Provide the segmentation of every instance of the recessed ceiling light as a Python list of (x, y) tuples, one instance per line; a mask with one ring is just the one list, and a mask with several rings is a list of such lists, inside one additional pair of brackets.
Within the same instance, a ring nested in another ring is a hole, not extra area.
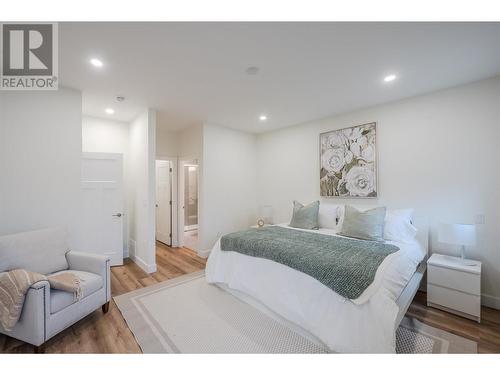
[(259, 116), (259, 120), (262, 121), (266, 121), (268, 119), (267, 115), (263, 114)]
[(393, 74), (392, 74), (390, 75), (389, 75), (384, 78), (384, 82), (391, 82), (395, 80), (396, 80), (397, 76)]
[(101, 67), (103, 66), (103, 62), (100, 60), (96, 58), (92, 58), (90, 61), (91, 64), (96, 67)]
[(105, 109), (105, 111), (107, 114), (111, 115), (115, 113), (114, 109), (110, 108), (106, 108), (108, 109)]
[(244, 71), (249, 75), (256, 75), (259, 71), (259, 67), (255, 66), (251, 66), (249, 67)]

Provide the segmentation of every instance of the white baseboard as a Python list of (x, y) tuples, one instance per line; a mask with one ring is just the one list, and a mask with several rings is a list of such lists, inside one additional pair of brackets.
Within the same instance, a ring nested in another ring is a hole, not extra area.
[(139, 267), (147, 273), (152, 273), (156, 272), (157, 269), (156, 264), (147, 264), (144, 260), (137, 256), (134, 255), (130, 257)]
[(198, 256), (204, 258), (208, 258), (210, 254), (211, 250), (212, 249), (207, 249), (209, 250), (197, 250), (197, 252)]
[(481, 299), (481, 304), (484, 306), (499, 310), (500, 310), (500, 298), (498, 297), (493, 296), (484, 294), (482, 294)]
[(135, 254), (136, 246), (136, 241), (134, 239), (130, 238), (129, 237), (128, 246), (128, 252), (127, 256), (132, 258)]

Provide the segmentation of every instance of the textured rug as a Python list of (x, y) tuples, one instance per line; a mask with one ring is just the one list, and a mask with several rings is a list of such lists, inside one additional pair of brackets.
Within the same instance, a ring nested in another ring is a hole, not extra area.
[[(217, 286), (207, 284), (201, 271), (128, 293), (113, 298), (144, 353), (328, 353), (327, 348), (318, 340), (296, 326), (275, 314), (260, 304), (240, 294), (231, 293)], [(426, 325), (414, 319), (405, 318), (397, 332), (397, 353), (477, 353), (477, 346), (475, 342)]]

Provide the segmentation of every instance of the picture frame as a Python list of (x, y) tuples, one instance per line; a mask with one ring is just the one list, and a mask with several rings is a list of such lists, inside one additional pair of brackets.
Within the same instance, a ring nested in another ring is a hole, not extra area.
[(319, 138), (320, 174), (320, 197), (349, 198), (378, 198), (378, 160), (377, 137), (377, 122), (371, 122), (363, 124), (320, 133)]

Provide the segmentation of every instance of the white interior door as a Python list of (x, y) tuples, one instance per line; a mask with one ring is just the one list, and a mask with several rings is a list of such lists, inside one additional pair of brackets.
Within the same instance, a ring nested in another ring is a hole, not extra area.
[(123, 187), (123, 161), (122, 154), (83, 153), (82, 168), (83, 211), (82, 218), (82, 250), (87, 252), (101, 254), (109, 256), (111, 260), (111, 265), (123, 265), (123, 208), (124, 204)]
[(171, 227), (172, 207), (171, 184), (171, 173), (172, 171), (170, 161), (158, 160), (156, 162), (156, 239), (170, 246), (171, 246)]

